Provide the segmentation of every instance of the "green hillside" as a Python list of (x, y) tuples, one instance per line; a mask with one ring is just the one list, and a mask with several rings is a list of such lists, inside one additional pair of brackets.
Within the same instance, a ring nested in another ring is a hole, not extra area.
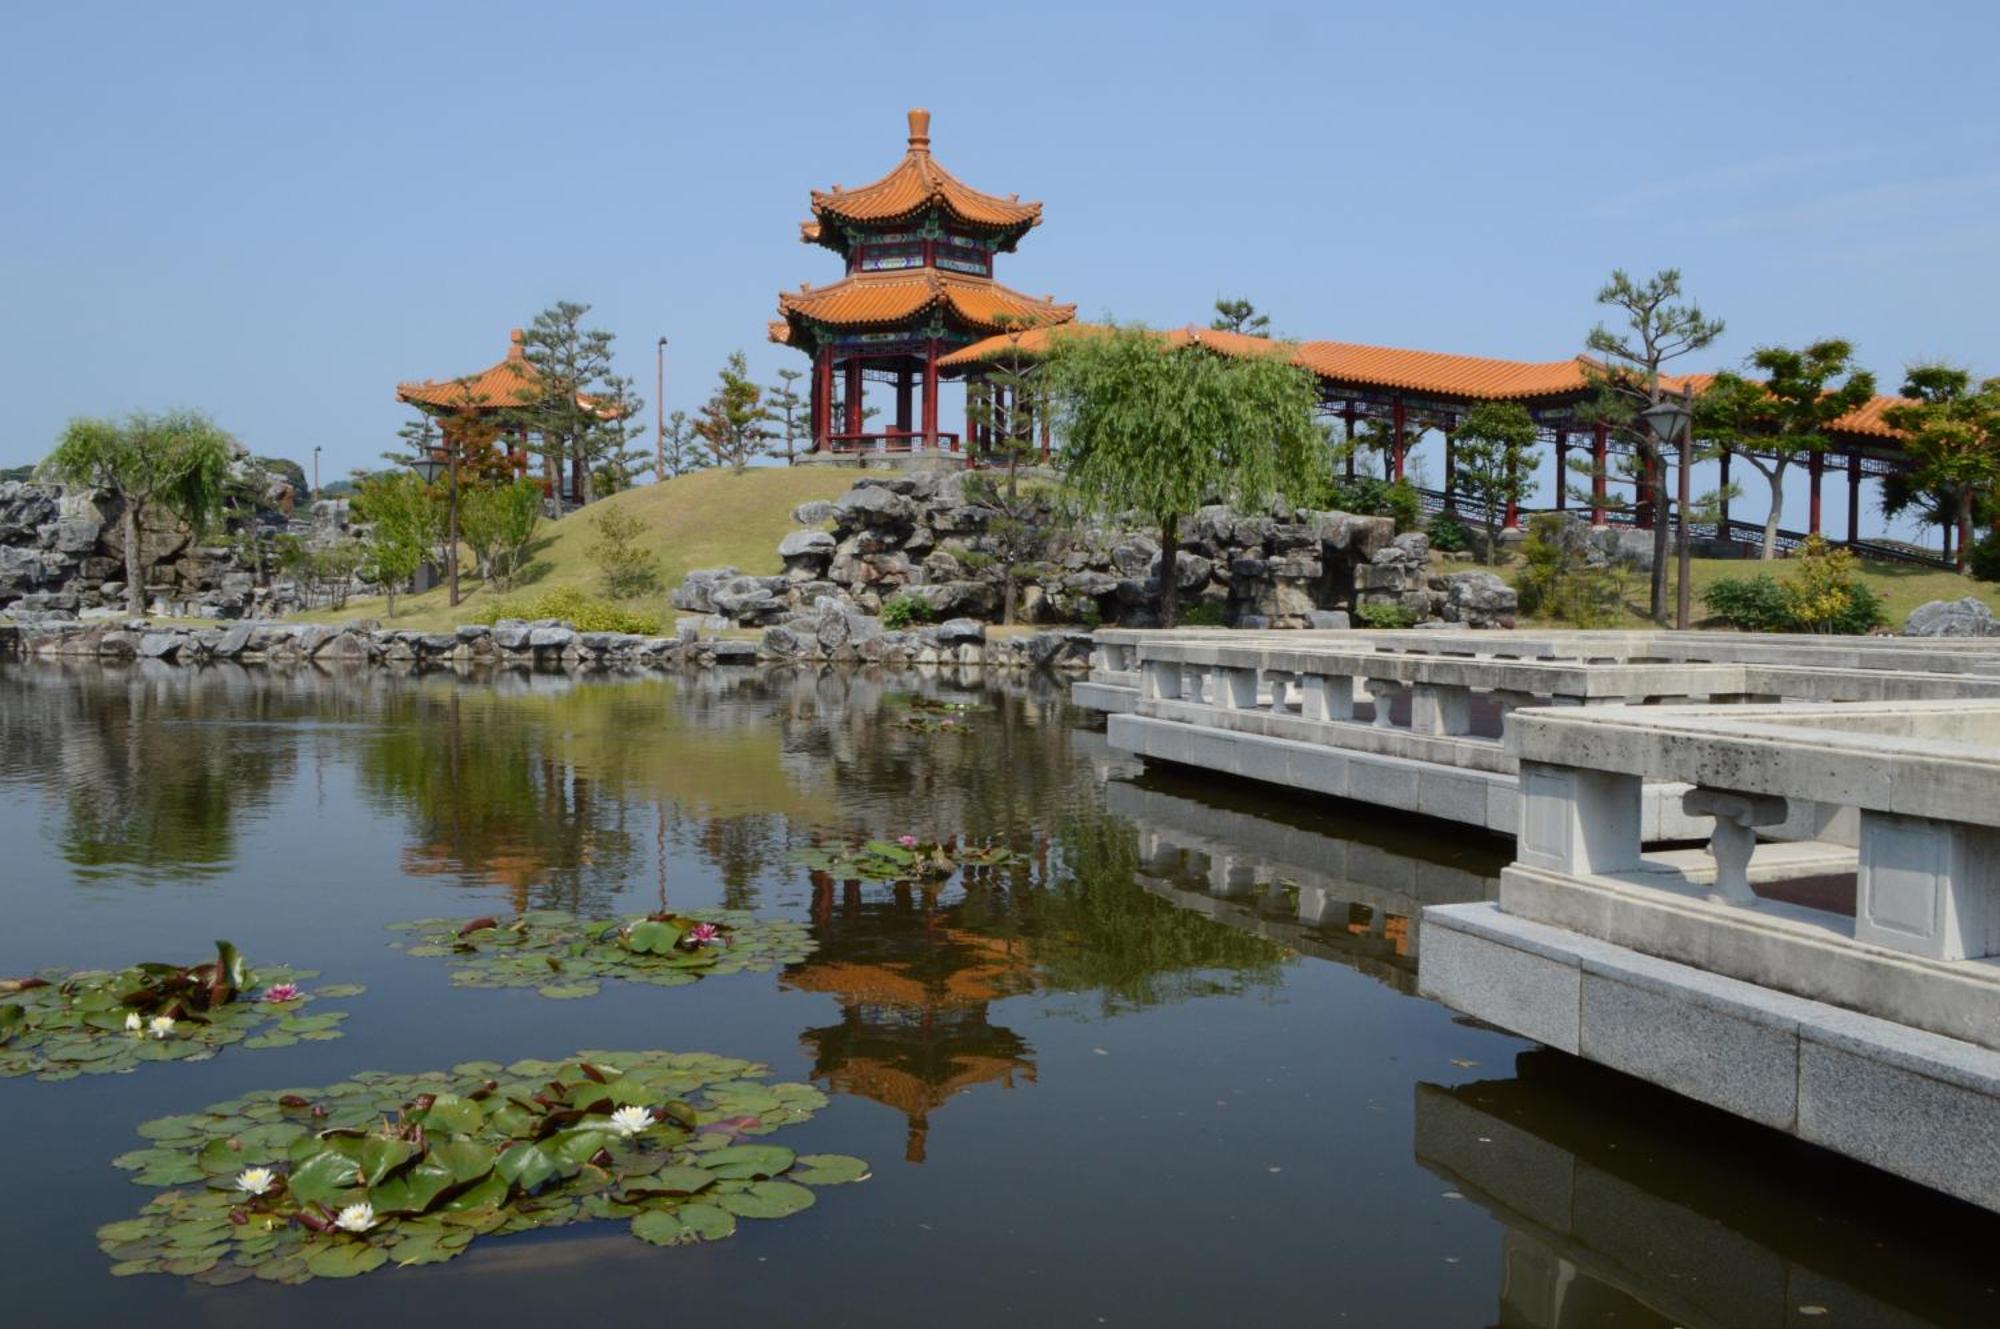
[[(543, 527), (536, 536), (533, 567), (505, 600), (547, 589), (577, 586), (596, 594), (596, 571), (585, 550), (596, 540), (591, 518), (607, 508), (625, 508), (645, 521), (648, 534), (642, 543), (659, 557), (664, 592), (632, 607), (659, 611), (665, 621), (674, 615), (665, 597), (690, 569), (730, 564), (758, 574), (781, 570), (775, 547), (794, 528), (790, 513), (802, 501), (838, 498), (857, 478), (854, 470), (826, 467), (754, 467), (738, 473), (712, 469), (629, 490)], [(491, 604), (496, 596), (470, 576), (462, 577), (463, 603), (453, 610), (443, 587), (415, 596), (399, 596), (394, 620), (387, 619), (385, 602), (380, 597), (356, 597), (341, 610), (316, 610), (296, 616), (299, 621), (331, 622), (376, 617), (393, 626), (436, 629), (469, 620)]]

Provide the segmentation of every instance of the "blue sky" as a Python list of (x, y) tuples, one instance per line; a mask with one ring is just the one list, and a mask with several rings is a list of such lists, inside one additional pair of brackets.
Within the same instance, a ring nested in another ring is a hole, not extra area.
[(1546, 360), (1574, 353), (1597, 314), (1590, 297), (1611, 268), (1682, 267), (1692, 292), (1731, 329), (1711, 368), (1762, 344), (1844, 334), (1892, 388), (1908, 360), (1938, 356), (2000, 374), (2000, 143), (1990, 64), (2000, 17), (1993, 5), (1119, 4), (902, 5), (49, 5), (12, 7), (0, 53), (0, 381), (9, 404), (0, 465), (38, 458), (70, 415), (186, 405), (207, 409), (258, 451), (306, 460), (319, 445), (329, 479), (393, 443), (398, 379), (467, 372), (498, 358), (507, 330), (558, 297), (590, 302), (650, 401), (655, 338), (670, 336), (668, 407), (692, 408), (729, 350), (744, 348), (761, 377), (798, 358), (763, 341), (778, 289), (837, 277), (837, 258), (796, 240), (809, 188), (872, 180), (900, 156), (907, 106), (931, 107), (937, 157), (973, 185), (1045, 201), (1045, 222), (999, 272), (1011, 285), (1077, 302), (1084, 314), (1171, 324), (1204, 318), (1218, 294), (1252, 297), (1286, 334)]

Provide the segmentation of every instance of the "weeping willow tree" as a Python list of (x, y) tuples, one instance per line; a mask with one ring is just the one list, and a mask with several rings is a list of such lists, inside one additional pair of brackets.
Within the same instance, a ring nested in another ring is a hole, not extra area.
[(160, 415), (134, 413), (123, 420), (80, 418), (71, 420), (43, 469), (61, 484), (109, 489), (120, 497), (128, 613), (142, 616), (147, 610), (143, 543), (148, 517), (163, 509), (199, 535), (216, 523), (224, 507), (233, 446), (227, 433), (197, 412), (178, 411)]
[(1327, 455), (1313, 416), (1318, 394), (1311, 374), (1291, 363), (1288, 347), (1275, 342), (1269, 355), (1228, 356), (1206, 350), (1198, 340), (1176, 345), (1138, 324), (1054, 339), (1046, 371), (1062, 443), (1060, 461), (1068, 483), (1087, 506), (1109, 515), (1136, 509), (1159, 529), (1161, 622), (1171, 628), (1178, 617), (1177, 555), (1179, 522), (1203, 504), (1219, 500), (1247, 508), (1311, 492)]

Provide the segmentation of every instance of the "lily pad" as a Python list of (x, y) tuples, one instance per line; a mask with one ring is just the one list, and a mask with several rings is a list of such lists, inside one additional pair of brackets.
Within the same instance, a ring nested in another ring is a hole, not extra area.
[[(0, 1076), (34, 1075), (45, 1081), (132, 1071), (144, 1062), (204, 1060), (230, 1044), (258, 1050), (291, 1045), (301, 1039), (337, 1038), (341, 1012), (302, 1013), (315, 996), (298, 988), (311, 972), (274, 966), (252, 970), (234, 945), (221, 940), (215, 961), (188, 966), (143, 962), (116, 972), (51, 970), (23, 979), (0, 980)], [(348, 984), (337, 991), (352, 994), (362, 989)]]
[[(600, 1219), (627, 1222), (635, 1237), (664, 1247), (727, 1238), (740, 1217), (776, 1220), (810, 1207), (814, 1193), (799, 1183), (830, 1184), (866, 1178), (867, 1164), (841, 1155), (798, 1156), (782, 1144), (734, 1142), (744, 1133), (772, 1131), (807, 1118), (826, 1098), (810, 1085), (768, 1083), (765, 1067), (707, 1053), (592, 1051), (563, 1062), (466, 1063), (450, 1072), (403, 1075), (368, 1072), (329, 1086), (258, 1092), (139, 1127), (148, 1144), (118, 1157), (141, 1185), (188, 1186), (160, 1193), (137, 1217), (103, 1225), (97, 1236), (117, 1275), (164, 1272), (216, 1286), (249, 1278), (287, 1284), (449, 1260), (483, 1236), (535, 1231)], [(632, 1107), (648, 1111), (639, 1129), (611, 1114)]]
[(392, 943), (411, 955), (449, 958), (454, 985), (485, 988), (531, 988), (550, 999), (573, 999), (596, 995), (602, 979), (611, 978), (676, 987), (710, 975), (767, 971), (806, 959), (817, 946), (806, 925), (793, 920), (761, 919), (746, 911), (710, 910), (630, 916), (593, 922), (563, 911), (539, 910), (516, 915), (485, 917), (466, 922), (437, 918), (392, 926), (407, 939)]

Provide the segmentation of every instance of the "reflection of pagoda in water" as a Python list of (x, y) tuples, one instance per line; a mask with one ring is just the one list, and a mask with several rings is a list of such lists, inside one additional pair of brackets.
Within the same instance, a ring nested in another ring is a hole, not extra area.
[(898, 886), (885, 897), (864, 900), (858, 883), (848, 883), (837, 905), (831, 878), (815, 873), (813, 913), (818, 949), (810, 960), (785, 971), (785, 987), (833, 996), (842, 1007), (839, 1023), (802, 1033), (802, 1043), (814, 1056), (814, 1079), (831, 1091), (864, 1097), (904, 1113), (909, 1125), (906, 1160), (924, 1161), (930, 1114), (954, 1096), (977, 1085), (996, 1082), (1011, 1090), (1017, 1078), (1035, 1080), (1031, 1047), (1016, 1032), (988, 1023), (989, 1002), (1032, 989), (1035, 980), (1020, 942), (982, 936), (953, 925), (954, 906), (940, 906), (934, 893)]

